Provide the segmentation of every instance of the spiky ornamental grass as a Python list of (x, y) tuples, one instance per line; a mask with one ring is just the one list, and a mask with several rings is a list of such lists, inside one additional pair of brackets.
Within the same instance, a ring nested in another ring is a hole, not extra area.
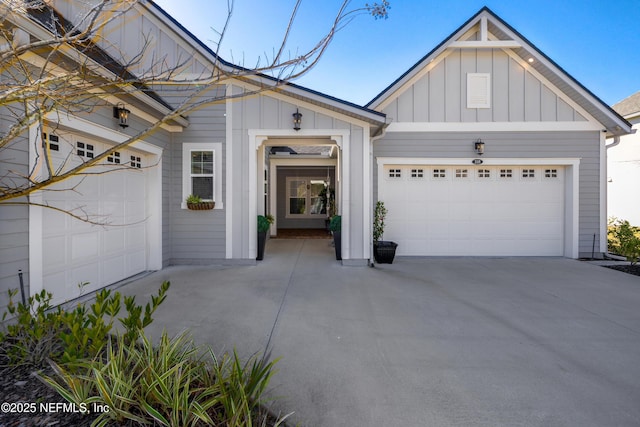
[[(63, 368), (52, 362), (57, 378), (44, 377), (44, 381), (56, 389), (68, 402), (86, 406), (94, 404), (107, 405), (109, 412), (100, 413), (93, 426), (104, 426), (110, 422), (123, 423), (130, 422), (176, 427), (205, 425), (238, 427), (245, 426), (267, 425), (266, 416), (261, 410), (266, 401), (264, 395), (278, 360), (270, 361), (254, 357), (243, 363), (236, 352), (218, 357), (209, 349), (203, 354), (186, 332), (170, 339), (165, 331), (156, 347), (142, 332), (138, 344), (129, 342), (122, 336), (113, 337), (108, 344), (105, 358), (86, 362), (83, 375), (72, 376)], [(280, 426), (289, 415), (275, 419), (273, 425)]]

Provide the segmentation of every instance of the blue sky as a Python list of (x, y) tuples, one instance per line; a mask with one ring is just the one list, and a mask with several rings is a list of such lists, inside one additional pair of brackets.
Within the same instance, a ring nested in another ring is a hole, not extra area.
[[(338, 33), (319, 64), (295, 83), (361, 105), (368, 102), (484, 6), (488, 7), (601, 99), (611, 105), (640, 90), (640, 0), (439, 0), (392, 0), (388, 20), (377, 20), (365, 15), (360, 16)], [(228, 30), (219, 51), (224, 59), (250, 68), (279, 46), (295, 0), (235, 0), (234, 9)], [(221, 30), (227, 12), (227, 0), (154, 0), (165, 10), (215, 51), (217, 35), (212, 29)], [(286, 50), (292, 54), (309, 49), (326, 33), (340, 5), (341, 0), (303, 0)], [(352, 0), (350, 8), (360, 7), (371, 0)]]

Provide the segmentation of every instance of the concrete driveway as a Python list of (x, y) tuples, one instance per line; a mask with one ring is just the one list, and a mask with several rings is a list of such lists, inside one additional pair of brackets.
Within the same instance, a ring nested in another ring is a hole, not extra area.
[(174, 266), (129, 284), (122, 291), (145, 298), (164, 280), (172, 280), (170, 293), (149, 330), (156, 337), (163, 328), (175, 333), (190, 327), (197, 342), (219, 351), (235, 348), (244, 356), (262, 352), (268, 344), (274, 357), (282, 357), (273, 383), (273, 395), (281, 397), (274, 406), (285, 412), (296, 411), (292, 420), (306, 426), (626, 426), (640, 426), (640, 278), (579, 261), (556, 258), (398, 258), (394, 264), (367, 268), (342, 267), (335, 259), (327, 240), (269, 240), (264, 261), (255, 266), (222, 267)]

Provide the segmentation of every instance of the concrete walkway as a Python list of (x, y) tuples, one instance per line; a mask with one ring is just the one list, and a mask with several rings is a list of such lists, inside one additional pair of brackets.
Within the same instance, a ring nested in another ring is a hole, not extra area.
[(277, 240), (269, 240), (264, 261), (255, 266), (225, 267), (171, 267), (123, 287), (122, 292), (139, 295), (140, 302), (156, 291), (162, 280), (171, 280), (172, 287), (149, 332), (156, 337), (164, 327), (173, 334), (190, 327), (196, 342), (209, 345), (218, 352), (235, 348), (245, 357), (271, 348), (273, 357), (282, 357), (273, 383), (277, 409), (297, 412), (292, 420), (311, 427), (365, 426), (640, 426), (640, 278), (583, 262), (556, 258), (400, 258), (394, 264), (367, 268), (341, 267), (326, 240)]

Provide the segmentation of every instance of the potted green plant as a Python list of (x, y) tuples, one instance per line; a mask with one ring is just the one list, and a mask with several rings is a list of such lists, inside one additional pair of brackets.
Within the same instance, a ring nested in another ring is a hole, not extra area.
[(382, 201), (377, 201), (374, 212), (373, 235), (373, 248), (375, 261), (381, 264), (386, 263), (390, 264), (393, 262), (398, 244), (394, 242), (382, 240), (385, 226), (385, 218), (387, 214), (387, 210)]
[(187, 197), (186, 202), (188, 209), (193, 210), (209, 210), (214, 209), (215, 205), (215, 201), (203, 201), (200, 196), (192, 194)]
[(258, 251), (256, 259), (259, 260), (263, 260), (267, 237), (267, 233), (271, 225), (274, 221), (274, 217), (269, 214), (265, 216), (263, 215), (258, 215), (257, 220), (258, 241), (258, 245), (257, 250)]
[(329, 228), (333, 235), (335, 251), (336, 255), (336, 260), (342, 260), (341, 253), (341, 215), (334, 215), (331, 219), (329, 224)]

